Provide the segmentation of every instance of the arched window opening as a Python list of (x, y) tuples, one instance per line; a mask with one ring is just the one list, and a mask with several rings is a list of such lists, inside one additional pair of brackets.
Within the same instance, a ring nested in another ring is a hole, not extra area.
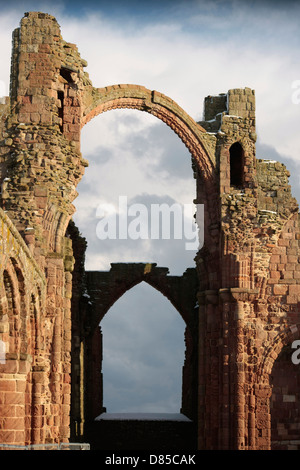
[(101, 328), (103, 335), (103, 403), (108, 413), (180, 413), (182, 388), (182, 369), (184, 362), (184, 334), (185, 324), (178, 312), (164, 296), (147, 284), (143, 282), (123, 295), (112, 307), (101, 322)]
[(35, 297), (32, 293), (31, 297), (30, 308), (30, 350), (29, 348), (30, 353), (34, 358), (37, 350), (37, 341), (38, 333), (37, 335), (38, 329), (37, 316), (36, 301)]
[(9, 315), (12, 316), (15, 309), (14, 289), (13, 286), (11, 278), (7, 271), (5, 270), (3, 274), (3, 279), (5, 290), (7, 303), (8, 311)]
[(236, 141), (230, 148), (230, 186), (238, 188), (242, 188), (244, 183), (244, 152), (242, 147), (240, 143)]
[(5, 270), (3, 274), (3, 280), (5, 291), (7, 306), (8, 317), (9, 325), (9, 344), (8, 348), (9, 352), (19, 352), (20, 341), (19, 336), (19, 320), (16, 314), (16, 310), (15, 291), (12, 280), (8, 272)]
[(63, 132), (63, 128), (64, 112), (64, 93), (63, 91), (59, 91), (57, 92), (58, 98), (58, 111), (59, 123), (60, 131)]
[(25, 297), (25, 293), (26, 291), (25, 286), (25, 282), (23, 274), (19, 267), (18, 267), (16, 262), (12, 257), (11, 259), (12, 265), (14, 266), (14, 270), (16, 275), (16, 277), (18, 284), (18, 300), (19, 308), (18, 315), (20, 319), (20, 352), (26, 354), (28, 351), (28, 324), (27, 311)]
[[(77, 187), (78, 196), (74, 202), (76, 209), (73, 220), (87, 243), (87, 249), (84, 256), (80, 242), (73, 243), (74, 257), (81, 263), (75, 263), (75, 273), (80, 264), (87, 271), (110, 271), (111, 263), (154, 263), (158, 266), (167, 267), (170, 275), (182, 275), (188, 267), (195, 267), (195, 255), (199, 247), (198, 230), (192, 211), (196, 193), (190, 153), (178, 136), (167, 126), (152, 115), (135, 110), (116, 109), (112, 112), (105, 112), (84, 127), (81, 137), (81, 153), (90, 162), (81, 181)], [(183, 347), (180, 359), (171, 347), (169, 354), (162, 354), (172, 335), (171, 331), (177, 321), (183, 321), (179, 314), (163, 296), (152, 288), (151, 297), (147, 302), (145, 296), (136, 294), (140, 291), (136, 286), (116, 303), (101, 322), (100, 338), (89, 339), (84, 350), (84, 363), (73, 356), (72, 375), (78, 378), (78, 369), (85, 384), (86, 396), (76, 395), (79, 385), (73, 381), (72, 400), (74, 428), (79, 429), (83, 418), (86, 422), (100, 415), (105, 407), (108, 413), (120, 412), (129, 413), (180, 413), (182, 389), (190, 379), (184, 359), (184, 325), (181, 331), (181, 341), (173, 334), (175, 348)], [(138, 329), (140, 317), (129, 322), (134, 331), (124, 329), (123, 322), (128, 316), (142, 312), (148, 303), (148, 320), (160, 312), (162, 319), (169, 308), (173, 309), (173, 320), (169, 328), (170, 334), (162, 347), (154, 344), (156, 337), (162, 335), (164, 322), (157, 319), (156, 330), (152, 328), (152, 347), (145, 339), (142, 343), (145, 347), (149, 346), (148, 360), (140, 376), (133, 376), (140, 368), (138, 351), (126, 362), (126, 352), (112, 353), (110, 366), (100, 357), (102, 338), (104, 342), (104, 355), (107, 345), (122, 347), (122, 339), (130, 338), (129, 351), (131, 355), (133, 346), (138, 347), (143, 336)], [(165, 238), (161, 236), (166, 218), (159, 217), (158, 238), (152, 238), (151, 228), (158, 229), (152, 222), (152, 205), (170, 209), (170, 236)], [(113, 311), (129, 296), (136, 296), (136, 302), (123, 309), (123, 317), (116, 321), (110, 337), (105, 329), (105, 323), (114, 318)], [(175, 204), (188, 209), (188, 213), (182, 211), (183, 237), (175, 239), (173, 227), (174, 214), (171, 210)], [(116, 238), (109, 230), (107, 237), (100, 238), (97, 229), (102, 218), (106, 221), (116, 220)], [(172, 362), (166, 367), (160, 381), (161, 392), (156, 390), (157, 401), (153, 400), (153, 388), (157, 381), (157, 375), (164, 364), (168, 364), (168, 359)], [(120, 236), (120, 217), (128, 214), (125, 237)], [(153, 311), (157, 294), (168, 305)], [(139, 224), (146, 220), (148, 224), (148, 238), (143, 238), (144, 232)], [(192, 403), (193, 397), (187, 392), (182, 409), (184, 414), (189, 407), (185, 406), (187, 401)], [(120, 202), (120, 197), (126, 197), (125, 209)], [(131, 228), (135, 234), (142, 233), (139, 238), (132, 237)], [(76, 316), (77, 307), (74, 303), (72, 315)], [(78, 407), (77, 397), (85, 399)], [(136, 393), (130, 404), (129, 397)], [(176, 375), (173, 367), (178, 367)], [(88, 329), (88, 324), (81, 326)], [(104, 401), (102, 396), (103, 383)]]
[(288, 344), (282, 351), (275, 362), (272, 371), (270, 383), (272, 387), (272, 395), (270, 401), (271, 423), (271, 450), (300, 450), (300, 368), (298, 364), (294, 364), (292, 360), (293, 349)]
[[(85, 126), (82, 131), (81, 152), (89, 162), (82, 180), (77, 186), (78, 196), (74, 202), (76, 212), (73, 218), (76, 225), (87, 241), (86, 261), (85, 265), (87, 270), (110, 270), (110, 262), (155, 262), (159, 266), (168, 266), (170, 274), (181, 275), (187, 267), (195, 266), (194, 258), (199, 245), (197, 227), (193, 216), (196, 211), (194, 203), (196, 192), (190, 153), (176, 134), (167, 126), (152, 115), (135, 110), (124, 110), (119, 109), (99, 115)], [(182, 208), (181, 217), (182, 227), (177, 227), (178, 215), (177, 209), (178, 205)], [(107, 220), (107, 226), (99, 230), (102, 219)], [(170, 210), (170, 219), (157, 214), (159, 209), (164, 216)], [(185, 248), (191, 241), (194, 245), (195, 249)], [(182, 237), (178, 235), (181, 228)]]

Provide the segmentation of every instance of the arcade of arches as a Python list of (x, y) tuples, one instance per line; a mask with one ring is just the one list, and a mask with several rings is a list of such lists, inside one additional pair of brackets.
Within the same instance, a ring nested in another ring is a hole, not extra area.
[[(143, 280), (160, 291), (180, 313), (186, 325), (186, 353), (183, 371), (182, 402), (181, 412), (193, 426), (189, 447), (201, 449), (300, 449), (299, 368), (291, 361), (293, 341), (299, 339), (300, 264), (298, 203), (291, 195), (288, 170), (280, 163), (256, 158), (255, 95), (252, 89), (233, 89), (219, 95), (205, 97), (203, 121), (196, 122), (170, 98), (137, 85), (115, 85), (96, 89), (84, 69), (87, 64), (80, 56), (76, 46), (63, 41), (56, 19), (45, 13), (31, 12), (25, 14), (13, 35), (10, 96), (0, 105), (1, 242), (0, 247), (0, 443), (19, 445), (86, 440), (88, 428), (102, 411), (101, 370), (101, 333), (97, 325), (112, 304), (130, 288)], [(182, 276), (170, 276), (167, 268), (142, 264), (113, 264), (109, 272), (85, 272), (84, 259), (86, 244), (72, 220), (77, 186), (88, 164), (80, 153), (80, 133), (83, 126), (97, 115), (116, 108), (135, 109), (149, 113), (166, 123), (178, 136), (189, 150), (197, 189), (196, 203), (204, 205), (204, 243), (195, 258), (195, 266), (190, 266)]]

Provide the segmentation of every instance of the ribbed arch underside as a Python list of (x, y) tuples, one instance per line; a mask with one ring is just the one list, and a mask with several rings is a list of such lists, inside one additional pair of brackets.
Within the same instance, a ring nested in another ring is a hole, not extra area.
[(109, 87), (98, 89), (93, 89), (92, 98), (92, 103), (86, 107), (84, 114), (81, 121), (82, 127), (93, 118), (104, 112), (115, 109), (133, 109), (147, 112), (156, 117), (168, 125), (179, 137), (188, 149), (198, 165), (202, 175), (204, 183), (211, 190), (215, 183), (215, 176), (214, 165), (203, 141), (203, 135), (207, 132), (198, 124), (178, 105), (173, 100), (158, 92), (149, 90), (144, 87), (136, 85), (115, 85)]

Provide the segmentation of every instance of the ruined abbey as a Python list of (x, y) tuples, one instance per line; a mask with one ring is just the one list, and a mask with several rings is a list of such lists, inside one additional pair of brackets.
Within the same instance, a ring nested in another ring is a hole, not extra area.
[[(205, 99), (203, 121), (197, 123), (169, 97), (141, 86), (123, 83), (96, 89), (85, 70), (86, 65), (75, 45), (64, 41), (55, 18), (45, 13), (31, 12), (25, 14), (13, 35), (10, 94), (0, 105), (0, 207), (1, 228), (0, 253), (0, 444), (24, 445), (69, 442), (89, 442), (88, 429), (103, 410), (101, 357), (102, 346), (101, 319), (124, 293), (140, 282), (145, 281), (158, 290), (173, 304), (185, 322), (185, 361), (182, 374), (182, 412), (193, 424), (192, 448), (249, 450), (300, 449), (300, 366), (292, 361), (293, 343), (300, 338), (300, 234), (298, 205), (291, 193), (288, 171), (283, 164), (256, 157), (255, 94), (253, 89), (234, 89)], [(97, 115), (118, 108), (131, 108), (152, 114), (172, 129), (187, 147), (192, 157), (191, 177), (195, 178), (197, 186), (196, 203), (205, 205), (204, 244), (196, 255), (195, 266), (188, 266), (183, 276), (169, 276), (167, 268), (140, 263), (112, 264), (110, 272), (84, 272), (86, 242), (72, 220), (77, 186), (88, 164), (80, 152), (80, 134), (82, 127)]]

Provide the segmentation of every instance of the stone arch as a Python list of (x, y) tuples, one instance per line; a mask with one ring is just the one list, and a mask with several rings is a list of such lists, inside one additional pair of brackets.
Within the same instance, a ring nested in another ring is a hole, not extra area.
[[(14, 286), (12, 279), (11, 274), (8, 269), (4, 269), (2, 276), (3, 294), (2, 292), (1, 304), (3, 328), (6, 333), (7, 334), (3, 334), (3, 341), (5, 342), (6, 360), (8, 357), (8, 353), (12, 350), (12, 346), (14, 343), (14, 337), (16, 332), (14, 332), (13, 319), (13, 313), (15, 309), (15, 299), (14, 295), (15, 291)], [(6, 361), (3, 363), (6, 364)]]
[(17, 292), (15, 293), (18, 303), (19, 307), (17, 312), (20, 317), (20, 353), (27, 354), (28, 350), (28, 335), (29, 317), (27, 314), (27, 300), (25, 281), (24, 275), (19, 265), (15, 259), (11, 257), (11, 263), (14, 269), (15, 275), (17, 282)]
[(280, 353), (284, 347), (290, 344), (295, 340), (300, 338), (300, 324), (294, 324), (277, 334), (272, 343), (270, 343), (266, 349), (265, 354), (263, 354), (263, 358), (258, 368), (256, 384), (269, 385), (269, 380), (270, 376), (274, 363), (278, 357)]
[[(32, 365), (34, 358), (31, 349), (32, 335), (30, 325), (30, 294), (34, 293), (41, 303), (45, 295), (45, 282), (41, 272), (31, 255), (30, 250), (5, 214), (1, 214), (4, 222), (2, 226), (3, 230), (3, 242), (6, 249), (3, 256), (0, 286), (1, 341), (3, 341), (5, 348), (5, 356), (0, 365), (0, 380), (1, 390), (9, 397), (10, 391), (9, 384), (16, 383), (16, 389), (9, 401), (1, 403), (10, 403), (9, 407), (2, 405), (0, 412), (2, 423), (0, 435), (1, 442), (11, 442), (23, 444), (31, 442), (31, 415), (33, 411), (31, 406), (32, 384)], [(13, 421), (15, 429), (12, 433), (12, 426)]]
[(70, 210), (71, 214), (67, 214), (62, 212), (52, 203), (50, 203), (47, 208), (43, 220), (43, 227), (47, 234), (47, 245), (49, 249), (55, 252), (60, 253), (62, 249), (63, 239), (65, 235), (70, 218), (75, 209), (72, 205)]
[[(95, 392), (94, 385), (98, 377), (102, 377), (102, 371), (101, 366), (92, 365), (88, 358), (98, 355), (97, 363), (101, 364), (102, 336), (99, 325), (110, 308), (128, 291), (141, 282), (145, 282), (166, 297), (181, 316), (186, 325), (184, 336), (185, 340), (185, 362), (183, 367), (182, 384), (182, 412), (192, 419), (196, 419), (196, 397), (197, 389), (195, 385), (197, 378), (197, 316), (195, 312), (197, 288), (197, 278), (196, 269), (190, 268), (181, 276), (168, 276), (168, 268), (157, 267), (155, 263), (151, 264), (139, 263), (112, 263), (110, 272), (87, 272), (87, 301), (85, 321), (88, 329), (83, 325), (82, 329), (86, 331), (85, 349), (87, 361), (86, 365), (88, 381), (87, 386), (89, 396), (88, 403), (87, 419), (94, 419), (96, 415), (101, 413), (102, 391)], [(99, 405), (93, 404), (94, 396), (98, 396)]]
[(168, 289), (164, 289), (159, 283), (157, 279), (154, 280), (154, 281), (150, 279), (145, 276), (144, 278), (140, 279), (141, 278), (136, 278), (135, 280), (125, 287), (123, 292), (118, 292), (118, 297), (116, 297), (111, 305), (109, 306), (107, 312), (124, 294), (143, 282), (144, 282), (152, 287), (159, 292), (165, 297), (166, 297), (180, 315), (186, 324), (187, 320), (184, 316), (180, 310), (178, 306), (172, 297), (171, 293)]
[[(300, 366), (292, 364), (292, 342), (300, 339), (300, 324), (294, 324), (278, 333), (274, 339), (269, 345), (258, 368), (257, 380), (254, 386), (254, 392), (256, 396), (256, 408), (257, 406), (256, 425), (259, 432), (263, 424), (267, 438), (266, 444), (268, 449), (278, 448), (279, 449), (288, 444), (288, 436), (286, 436), (282, 442), (282, 426), (288, 419), (286, 413), (290, 413), (289, 404), (285, 403), (284, 395), (295, 391), (295, 372)], [(294, 398), (294, 404), (295, 420), (299, 412), (299, 402)], [(291, 348), (289, 361), (287, 363), (287, 348)], [(298, 372), (296, 381), (299, 383), (299, 374)], [(283, 378), (285, 379), (283, 387)], [(280, 412), (278, 415), (278, 408)], [(258, 436), (262, 437), (259, 433)]]
[[(124, 293), (143, 281), (149, 284), (167, 298), (182, 317), (188, 327), (191, 322), (192, 316), (191, 311), (192, 305), (186, 304), (182, 301), (181, 291), (186, 287), (190, 278), (191, 282), (190, 289), (192, 293), (190, 301), (196, 303), (196, 293), (197, 289), (196, 284), (196, 274), (195, 269), (191, 268), (186, 271), (182, 276), (168, 276), (168, 268), (157, 267), (155, 263), (112, 263), (110, 272), (87, 272), (87, 277), (88, 293), (92, 301), (93, 306), (92, 309), (94, 313), (92, 322), (89, 322), (92, 331), (100, 322), (104, 316), (112, 306)], [(101, 298), (101, 304), (96, 300)]]
[(5, 296), (5, 310), (7, 314), (7, 319), (9, 327), (9, 342), (8, 347), (9, 355), (14, 354), (19, 354), (20, 352), (20, 302), (18, 286), (18, 281), (11, 262), (8, 262), (3, 272), (3, 281)]
[(93, 89), (94, 93), (94, 98), (92, 104), (85, 109), (81, 121), (81, 127), (96, 116), (108, 110), (125, 108), (146, 111), (164, 122), (176, 133), (189, 150), (191, 154), (199, 165), (208, 184), (214, 183), (216, 177), (214, 164), (204, 142), (203, 135), (207, 132), (198, 124), (176, 103), (168, 97), (156, 91), (152, 91), (142, 86), (126, 84), (106, 87), (101, 89)]
[[(121, 360), (123, 355), (120, 351), (124, 351), (125, 356), (130, 350), (127, 346), (122, 349), (122, 338), (130, 339), (130, 343), (136, 348), (135, 353), (132, 357), (133, 362), (139, 357), (139, 353), (147, 359), (146, 363), (141, 362), (141, 367), (147, 367), (148, 361), (152, 360), (153, 356), (159, 358), (159, 362), (162, 364), (160, 357), (167, 345), (166, 351), (170, 351), (169, 338), (172, 338), (172, 332), (178, 340), (176, 343), (176, 348), (180, 353), (180, 357), (175, 361), (174, 354), (170, 370), (175, 373), (176, 381), (176, 386), (180, 389), (177, 398), (177, 413), (181, 407), (182, 393), (182, 369), (184, 365), (185, 353), (185, 335), (186, 325), (181, 316), (179, 317), (176, 309), (164, 295), (148, 283), (141, 281), (130, 288), (121, 296), (116, 301), (104, 317), (99, 325), (103, 338), (103, 360), (102, 369), (104, 391), (109, 369), (106, 362), (108, 358), (107, 351), (111, 350), (113, 343), (113, 351)], [(112, 319), (117, 319), (122, 321), (125, 317), (131, 320), (129, 330), (121, 327), (117, 336), (115, 331), (109, 333), (108, 325)], [(137, 292), (143, 292), (143, 302), (144, 308), (137, 304), (135, 297)], [(158, 395), (162, 392), (164, 387), (156, 382), (156, 388)], [(109, 406), (109, 395), (104, 393), (104, 405)], [(136, 395), (137, 392), (131, 383), (129, 394)], [(160, 337), (160, 333), (164, 324), (164, 318), (167, 323), (167, 329), (163, 328), (164, 335)], [(119, 397), (117, 406), (122, 406), (123, 400), (121, 395)], [(123, 310), (124, 302), (129, 302), (130, 308)], [(151, 369), (151, 380), (155, 375), (155, 371)], [(135, 378), (140, 377), (140, 374), (132, 373)], [(168, 375), (168, 371), (165, 365), (164, 373)], [(120, 381), (116, 380), (115, 385), (118, 387)], [(152, 306), (155, 301), (155, 310)], [(114, 343), (115, 336), (118, 340)], [(135, 324), (135, 318), (139, 324)], [(108, 336), (112, 341), (108, 342)], [(150, 381), (148, 386), (152, 387)], [(151, 337), (151, 344), (148, 337)], [(135, 368), (133, 364), (133, 372)]]
[[(20, 316), (20, 298), (18, 290), (18, 278), (10, 258), (6, 264), (2, 274), (3, 280), (3, 284), (4, 300), (2, 301), (4, 330), (5, 332), (2, 337), (5, 343), (5, 358), (0, 365), (0, 385), (6, 399), (9, 395), (10, 388), (6, 388), (9, 383), (16, 383), (22, 388), (22, 392), (17, 393), (17, 386), (9, 401), (2, 401), (0, 408), (1, 423), (0, 438), (2, 442), (10, 442), (11, 438), (16, 443), (25, 439), (25, 382), (24, 378), (26, 371), (23, 365), (21, 350), (22, 342), (22, 326)], [(12, 437), (15, 433), (12, 429), (20, 429), (18, 437)]]
[[(204, 215), (205, 219), (204, 230), (204, 239), (207, 247), (215, 246), (218, 242), (210, 233), (211, 227), (219, 217), (219, 180), (216, 168), (216, 158), (205, 129), (191, 117), (176, 103), (168, 97), (156, 91), (152, 91), (142, 86), (121, 84), (106, 87), (102, 89), (87, 87), (84, 92), (81, 107), (81, 116), (78, 120), (78, 128), (76, 136), (76, 140), (80, 141), (80, 131), (87, 123), (97, 116), (107, 111), (117, 109), (132, 109), (149, 113), (163, 122), (175, 132), (192, 155), (194, 175), (197, 167), (197, 179), (198, 185), (195, 203), (204, 205)], [(67, 211), (62, 212), (55, 202), (49, 201), (43, 217), (43, 228), (47, 236), (47, 245), (50, 251), (61, 252), (63, 240), (69, 221), (76, 209), (72, 204), (68, 205)], [(82, 176), (83, 171), (72, 189), (72, 196), (67, 196), (73, 199), (78, 195), (75, 188)], [(82, 169), (86, 166), (81, 159)], [(203, 185), (203, 189), (198, 188)]]
[[(213, 268), (214, 272), (212, 279), (218, 268), (218, 262), (216, 255), (219, 244), (219, 226), (218, 222), (220, 218), (219, 189), (219, 177), (217, 173), (216, 157), (206, 130), (183, 110), (180, 106), (171, 99), (159, 92), (150, 90), (142, 86), (129, 84), (121, 84), (100, 88), (87, 87), (84, 92), (82, 103), (82, 114), (80, 120), (81, 129), (90, 121), (104, 112), (116, 109), (131, 109), (148, 113), (162, 121), (178, 136), (189, 151), (193, 159), (192, 168), (197, 184), (197, 196), (193, 203), (204, 205), (204, 217), (203, 236), (200, 241), (199, 252), (203, 247), (202, 242), (208, 252), (212, 252), (213, 262), (206, 265), (204, 259), (201, 265), (201, 269), (206, 269), (209, 274)], [(53, 225), (53, 238), (60, 240), (57, 225)], [(207, 283), (209, 276), (205, 274)], [(67, 228), (67, 223), (63, 226)]]
[[(257, 372), (254, 376), (252, 393), (249, 396), (249, 410), (252, 415), (252, 431), (248, 434), (254, 448), (260, 448), (261, 445), (265, 449), (271, 449), (272, 435), (271, 437), (272, 421), (272, 411), (271, 407), (272, 393), (272, 371), (276, 361), (279, 357), (282, 351), (296, 339), (300, 338), (300, 324), (293, 324), (278, 333), (261, 354), (262, 359), (257, 367)], [(253, 423), (256, 423), (254, 428)]]
[(271, 450), (288, 450), (292, 449), (299, 450), (300, 446), (300, 433), (299, 429), (300, 417), (300, 380), (299, 357), (299, 339), (296, 342), (283, 347), (273, 366), (270, 378), (270, 385), (271, 389), (270, 404), (271, 440)]
[(219, 218), (218, 191), (218, 179), (214, 152), (210, 150), (206, 134), (206, 130), (184, 111), (178, 104), (168, 97), (156, 91), (152, 91), (142, 86), (127, 84), (123, 84), (105, 87), (100, 89), (94, 88), (88, 91), (85, 102), (90, 103), (83, 110), (83, 114), (81, 118), (81, 128), (95, 117), (104, 112), (115, 109), (133, 109), (146, 112), (158, 118), (172, 129), (178, 136), (189, 151), (198, 170), (198, 183), (203, 184), (204, 190), (200, 191), (201, 195), (201, 200), (197, 200), (197, 204), (205, 204), (205, 219), (206, 221), (204, 229), (206, 234), (205, 239), (206, 243), (210, 244), (209, 225)]

